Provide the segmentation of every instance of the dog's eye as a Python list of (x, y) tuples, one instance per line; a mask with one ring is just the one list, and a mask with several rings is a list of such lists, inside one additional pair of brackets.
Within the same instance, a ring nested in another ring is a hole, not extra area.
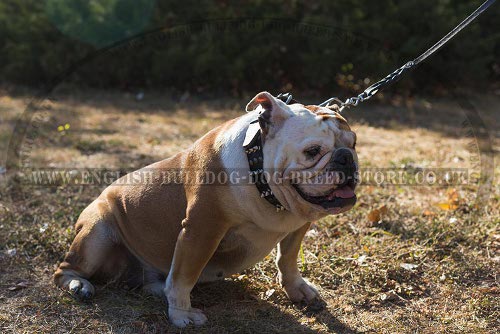
[(305, 154), (307, 158), (313, 158), (317, 156), (320, 152), (321, 151), (321, 147), (319, 146), (314, 146), (309, 148), (308, 147), (305, 151), (304, 149), (304, 154)]

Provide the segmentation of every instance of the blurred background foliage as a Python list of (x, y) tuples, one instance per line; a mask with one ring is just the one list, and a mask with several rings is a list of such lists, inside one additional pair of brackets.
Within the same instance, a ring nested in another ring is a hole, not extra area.
[[(287, 90), (312, 95), (328, 95), (359, 91), (427, 49), (481, 4), (483, 0), (391, 0), (369, 1), (354, 0), (320, 1), (270, 1), (252, 0), (243, 2), (194, 0), (173, 1), (137, 0), (1, 0), (0, 5), (0, 84), (14, 84), (38, 87), (60, 79), (60, 75), (69, 69), (66, 81), (79, 87), (108, 88), (125, 90), (138, 89), (168, 89), (205, 95), (238, 95), (265, 89), (275, 92)], [(409, 93), (415, 91), (440, 94), (455, 85), (476, 89), (497, 89), (500, 73), (500, 32), (498, 28), (500, 5), (496, 4), (418, 69), (404, 79), (395, 89)], [(114, 52), (101, 52), (109, 45), (115, 45)]]

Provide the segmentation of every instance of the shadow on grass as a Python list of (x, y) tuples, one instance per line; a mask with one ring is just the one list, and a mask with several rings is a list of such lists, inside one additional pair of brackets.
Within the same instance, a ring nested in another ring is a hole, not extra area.
[[(189, 326), (181, 331), (169, 323), (166, 303), (160, 298), (146, 295), (139, 290), (127, 290), (116, 285), (96, 285), (96, 296), (88, 302), (77, 301), (67, 293), (55, 287), (50, 277), (51, 270), (37, 267), (28, 261), (22, 265), (14, 258), (9, 261), (5, 258), (0, 258), (0, 274), (5, 278), (0, 287), (0, 299), (4, 305), (0, 305), (0, 314), (4, 311), (0, 326), (10, 332), (66, 333), (70, 332), (91, 333), (233, 333), (317, 333), (319, 328), (323, 332), (354, 334), (360, 333), (340, 321), (326, 309), (311, 315), (291, 306), (289, 301), (283, 298), (264, 300), (254, 295), (258, 293), (255, 284), (248, 281), (229, 280), (197, 285), (192, 293), (193, 306), (202, 309), (208, 318), (208, 322), (201, 327)], [(20, 280), (27, 283), (27, 287), (14, 290), (6, 289), (16, 285)], [(30, 274), (28, 268), (34, 269)]]
[[(209, 319), (207, 323), (201, 327), (189, 326), (181, 331), (185, 333), (231, 333), (235, 332), (252, 333), (318, 333), (314, 326), (328, 327), (328, 332), (354, 334), (359, 332), (350, 328), (341, 322), (326, 309), (314, 314), (315, 320), (304, 324), (303, 317), (313, 316), (308, 311), (296, 311), (297, 315), (282, 311), (290, 303), (286, 302), (281, 305), (255, 297), (254, 292), (245, 282), (228, 280), (197, 285), (192, 292), (192, 300), (193, 306), (202, 309)], [(98, 287), (97, 295), (91, 302), (98, 311), (97, 317), (118, 332), (159, 332), (176, 333), (180, 331), (168, 322), (167, 309), (166, 303), (161, 298), (146, 296), (138, 291), (126, 291), (114, 287), (110, 288)], [(86, 309), (90, 305), (80, 303), (80, 307)]]
[[(402, 130), (406, 128), (421, 128), (440, 133), (451, 138), (462, 138), (467, 129), (463, 122), (472, 117), (481, 123), (476, 124), (476, 128), (487, 132), (481, 118), (484, 114), (488, 119), (496, 118), (494, 106), (481, 109), (481, 115), (476, 115), (476, 111), (466, 110), (455, 97), (431, 98), (430, 100), (398, 97), (396, 102), (392, 101), (373, 101), (368, 104), (345, 110), (343, 114), (349, 121), (387, 129)], [(186, 100), (177, 94), (154, 91), (146, 92), (144, 99), (136, 100), (135, 93), (120, 91), (84, 90), (67, 90), (63, 88), (59, 91), (55, 91), (52, 95), (53, 99), (70, 107), (86, 107), (104, 110), (110, 109), (119, 110), (124, 114), (133, 113), (160, 114), (168, 114), (182, 109), (194, 116), (202, 115), (206, 110), (216, 111), (221, 110), (231, 111), (231, 118), (245, 113), (244, 107), (252, 96), (236, 97), (205, 98), (192, 93)], [(316, 98), (296, 96), (300, 102), (306, 104), (316, 104), (322, 102)], [(471, 94), (474, 103), (482, 103), (476, 95)], [(482, 131), (476, 131), (475, 136), (483, 136)], [(226, 118), (221, 115), (221, 123)]]
[[(421, 128), (440, 133), (451, 138), (462, 138), (468, 126), (464, 129), (464, 121), (471, 117), (480, 122), (475, 126), (486, 131), (481, 121), (483, 115), (489, 119), (496, 118), (494, 106), (481, 109), (481, 116), (461, 105), (459, 100), (452, 97), (434, 98), (429, 101), (423, 99), (399, 98), (397, 102), (391, 101), (373, 101), (368, 104), (345, 110), (343, 114), (350, 122), (365, 124), (370, 126), (388, 129), (401, 130), (407, 128)], [(54, 93), (57, 100), (71, 106), (83, 106), (105, 110), (109, 108), (119, 110), (125, 114), (141, 112), (146, 113), (172, 113), (179, 109), (183, 109), (194, 116), (198, 116), (207, 110), (217, 111), (222, 110), (231, 111), (231, 117), (245, 114), (244, 107), (251, 97), (251, 96), (237, 98), (233, 97), (207, 98), (193, 94), (186, 101), (174, 94), (164, 94), (156, 91), (148, 92), (143, 100), (137, 101), (134, 94), (115, 91), (91, 91), (59, 92)], [(300, 103), (309, 104), (316, 104), (322, 102), (316, 98), (296, 96)], [(483, 135), (482, 131), (476, 131), (475, 136)], [(474, 95), (474, 102), (478, 102), (479, 98)], [(221, 114), (221, 120), (225, 119)]]

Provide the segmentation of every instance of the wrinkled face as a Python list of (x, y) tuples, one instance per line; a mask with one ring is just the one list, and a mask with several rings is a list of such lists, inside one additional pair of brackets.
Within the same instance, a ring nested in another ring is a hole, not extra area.
[(278, 171), (282, 175), (282, 179), (272, 178), (268, 181), (273, 192), (283, 205), (293, 213), (307, 219), (318, 219), (329, 214), (337, 214), (349, 210), (356, 202), (355, 190), (357, 169), (357, 156), (355, 151), (356, 135), (352, 131), (344, 118), (330, 109), (313, 106), (306, 106), (299, 104), (287, 105), (266, 92), (258, 94), (248, 105), (247, 109), (257, 105), (261, 113), (261, 127), (264, 127), (264, 169)]

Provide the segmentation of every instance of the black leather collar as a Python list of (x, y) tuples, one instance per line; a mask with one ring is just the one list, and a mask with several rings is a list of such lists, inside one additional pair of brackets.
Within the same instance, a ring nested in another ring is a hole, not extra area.
[(255, 184), (262, 198), (264, 198), (275, 207), (277, 212), (285, 210), (285, 208), (274, 195), (268, 184), (263, 168), (263, 162), (264, 158), (263, 153), (263, 148), (261, 134), (261, 129), (258, 118), (251, 122), (247, 130), (245, 139), (243, 145), (249, 164), (251, 181)]
[[(255, 184), (262, 198), (264, 198), (275, 207), (277, 212), (285, 210), (285, 208), (274, 195), (268, 184), (263, 168), (263, 162), (264, 158), (263, 154), (262, 131), (262, 120), (259, 116), (259, 118), (251, 122), (247, 130), (243, 146), (245, 150), (249, 164), (250, 172), (250, 176)], [(281, 93), (276, 97), (287, 104), (299, 103), (294, 99), (290, 93)]]

